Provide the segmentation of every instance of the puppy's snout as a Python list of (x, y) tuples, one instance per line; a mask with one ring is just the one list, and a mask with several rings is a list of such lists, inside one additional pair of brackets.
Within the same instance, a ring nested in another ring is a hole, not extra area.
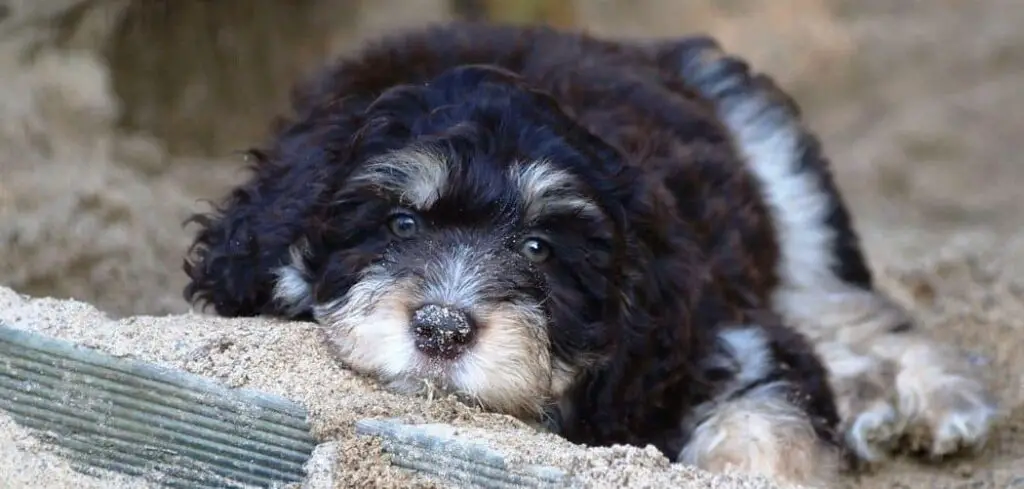
[(418, 349), (425, 354), (432, 357), (452, 358), (458, 355), (472, 340), (476, 329), (470, 316), (463, 311), (453, 307), (435, 304), (427, 304), (413, 312), (411, 326), (416, 338), (415, 344)]

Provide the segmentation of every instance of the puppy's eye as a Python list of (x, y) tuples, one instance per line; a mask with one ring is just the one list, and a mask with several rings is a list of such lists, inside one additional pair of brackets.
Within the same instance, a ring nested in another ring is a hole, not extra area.
[(529, 260), (535, 263), (540, 263), (548, 259), (551, 253), (551, 249), (548, 243), (539, 238), (532, 237), (524, 240), (523, 241), (520, 246), (520, 253)]
[(410, 238), (416, 236), (420, 230), (420, 224), (418, 219), (413, 215), (406, 213), (396, 213), (390, 217), (388, 224), (389, 229), (396, 237), (403, 238)]

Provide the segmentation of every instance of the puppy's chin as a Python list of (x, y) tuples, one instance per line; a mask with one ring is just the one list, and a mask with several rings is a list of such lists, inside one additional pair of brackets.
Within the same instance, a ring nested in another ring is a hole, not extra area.
[(415, 285), (409, 282), (366, 274), (344, 297), (315, 307), (313, 312), (341, 361), (350, 369), (379, 379), (394, 390), (411, 394), (419, 394), (435, 390), (452, 394), (486, 409), (524, 418), (537, 418), (556, 393), (565, 388), (567, 374), (562, 368), (552, 369), (546, 318), (540, 306), (504, 302), (475, 306), (473, 311), (478, 323), (475, 339), (465, 349), (452, 356), (444, 357), (427, 354), (418, 348), (411, 324), (413, 311), (422, 304), (422, 295)]

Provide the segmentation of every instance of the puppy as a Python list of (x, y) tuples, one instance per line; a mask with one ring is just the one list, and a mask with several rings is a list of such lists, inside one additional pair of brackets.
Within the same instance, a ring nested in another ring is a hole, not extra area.
[(254, 175), (212, 212), (194, 217), (200, 228), (185, 263), (187, 301), (210, 305), (223, 316), (269, 315), (318, 322), (344, 365), (409, 394), (436, 387), (488, 409), (539, 422), (573, 442), (591, 445), (655, 445), (672, 460), (712, 470), (745, 470), (789, 483), (827, 485), (836, 472), (840, 454), (877, 462), (903, 434), (914, 434), (919, 445), (937, 456), (982, 444), (995, 410), (983, 386), (939, 347), (915, 333), (907, 316), (875, 288), (850, 218), (813, 135), (803, 128), (797, 108), (785, 93), (704, 37), (626, 43), (544, 28), (454, 23), (387, 37), (328, 67), (296, 91), (293, 116), (278, 123), (268, 145), (252, 152)]

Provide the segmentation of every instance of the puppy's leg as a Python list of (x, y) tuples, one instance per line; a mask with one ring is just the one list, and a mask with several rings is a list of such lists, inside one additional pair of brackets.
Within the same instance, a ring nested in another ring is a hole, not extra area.
[(886, 449), (891, 448), (899, 438), (904, 439), (912, 450), (938, 457), (983, 446), (998, 412), (995, 400), (963, 355), (950, 345), (940, 343), (915, 330), (907, 314), (879, 291), (849, 288), (837, 292), (815, 291), (785, 291), (777, 294), (776, 302), (802, 329), (819, 336), (818, 349), (827, 360), (837, 394), (840, 398), (840, 411), (846, 420), (848, 441), (856, 445), (866, 461), (879, 460)]
[(815, 137), (803, 126), (796, 103), (766, 76), (752, 74), (743, 61), (725, 54), (708, 38), (691, 38), (663, 44), (656, 52), (664, 69), (675, 69), (688, 84), (713, 103), (753, 175), (758, 179), (775, 224), (780, 253), (777, 271), (780, 283), (773, 297), (774, 309), (818, 344), (829, 371), (847, 429), (847, 441), (864, 460), (878, 460), (901, 435), (908, 435), (913, 446), (938, 456), (984, 444), (997, 411), (988, 390), (957, 353), (913, 330), (910, 317), (874, 286), (853, 225)]
[(681, 452), (678, 460), (714, 472), (736, 471), (762, 475), (781, 483), (813, 487), (829, 487), (838, 468), (838, 457), (820, 441), (803, 411), (788, 400), (783, 386), (770, 384), (755, 389), (741, 397), (715, 406), (707, 419), (697, 426), (690, 441)]
[(754, 326), (723, 331), (720, 335), (722, 353), (712, 359), (712, 363), (731, 372), (731, 377), (710, 402), (698, 407), (685, 424), (690, 438), (679, 454), (678, 461), (716, 472), (737, 471), (763, 475), (781, 483), (820, 487), (829, 487), (838, 471), (839, 453), (834, 438), (835, 413), (825, 379), (825, 373), (809, 345), (799, 336), (777, 327)]
[(840, 427), (844, 443), (860, 462), (876, 462), (885, 458), (896, 442), (902, 429), (899, 414), (896, 408), (895, 375), (895, 366), (890, 362), (883, 361), (872, 356), (855, 352), (848, 345), (838, 342), (817, 342), (816, 347), (828, 369), (839, 415), (841, 420)]

